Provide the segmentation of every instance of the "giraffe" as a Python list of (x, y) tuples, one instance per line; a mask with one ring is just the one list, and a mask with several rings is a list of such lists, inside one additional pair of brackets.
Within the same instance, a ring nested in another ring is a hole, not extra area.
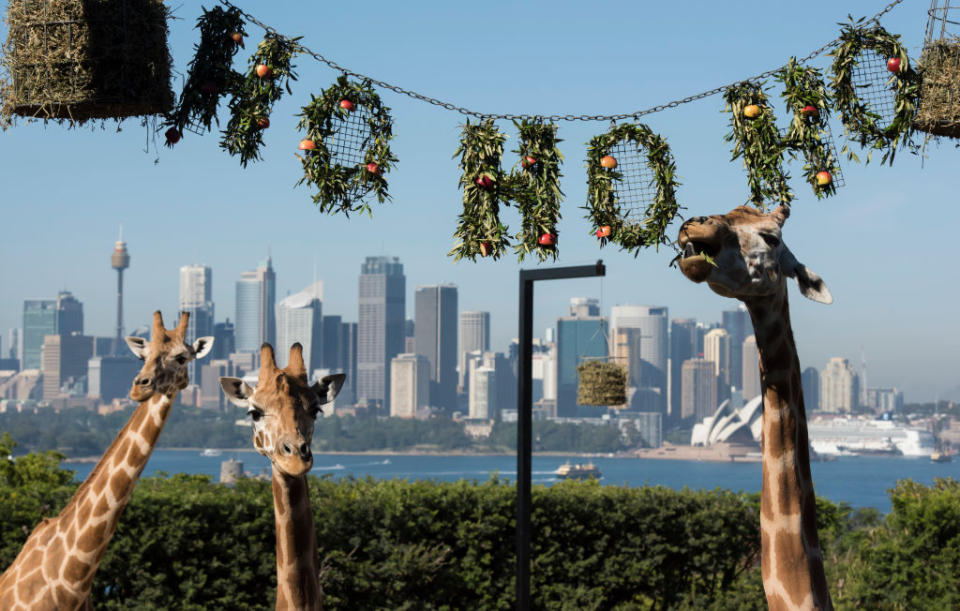
[(199, 338), (191, 345), (184, 340), (189, 314), (182, 313), (178, 326), (172, 330), (164, 329), (161, 314), (158, 310), (153, 316), (152, 336), (150, 342), (138, 337), (127, 337), (126, 341), (132, 352), (145, 363), (131, 385), (130, 397), (140, 405), (58, 516), (44, 519), (33, 531), (15, 560), (0, 577), (0, 610), (59, 610), (92, 609), (89, 598), (94, 576), (127, 502), (163, 428), (176, 394), (188, 384), (187, 363), (206, 355), (212, 347), (213, 337)]
[(343, 373), (326, 376), (309, 386), (300, 342), (291, 346), (288, 366), (282, 370), (277, 367), (272, 346), (264, 343), (261, 348), (261, 365), (255, 390), (238, 378), (220, 377), (220, 383), (228, 399), (237, 406), (246, 408), (253, 424), (253, 443), (256, 450), (271, 460), (276, 536), (277, 588), (276, 609), (320, 610), (322, 595), (318, 581), (318, 553), (306, 476), (313, 464), (311, 444), (315, 419), (322, 405), (333, 400), (340, 391), (346, 377)]
[(726, 214), (691, 218), (680, 227), (678, 242), (683, 251), (679, 258), (680, 271), (697, 284), (704, 281), (719, 295), (739, 299), (746, 305), (753, 323), (760, 360), (762, 399), (761, 571), (768, 607), (775, 611), (786, 609), (832, 609), (816, 527), (816, 506), (809, 461), (809, 447), (799, 362), (789, 317), (786, 277), (796, 278), (802, 296), (827, 305), (834, 300), (822, 279), (798, 261), (781, 239), (781, 229), (789, 215), (789, 208), (782, 205), (768, 215), (743, 205)]

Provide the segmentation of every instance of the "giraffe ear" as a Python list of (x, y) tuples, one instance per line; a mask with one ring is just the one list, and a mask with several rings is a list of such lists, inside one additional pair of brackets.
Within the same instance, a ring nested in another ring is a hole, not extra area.
[(240, 378), (232, 377), (220, 377), (220, 383), (225, 395), (230, 402), (239, 407), (249, 407), (249, 398), (253, 393), (253, 389), (245, 383)]
[(341, 373), (325, 376), (318, 382), (313, 385), (313, 390), (317, 393), (320, 398), (320, 404), (330, 403), (339, 393), (344, 383), (346, 375)]
[(195, 354), (195, 359), (199, 359), (202, 358), (208, 354), (212, 348), (214, 340), (212, 336), (200, 337), (194, 342), (193, 347)]
[(829, 304), (833, 303), (833, 297), (822, 278), (797, 260), (790, 250), (784, 244), (780, 259), (781, 269), (787, 276), (797, 279), (801, 294), (809, 299), (820, 303)]
[(147, 341), (141, 337), (129, 336), (125, 338), (125, 340), (128, 346), (135, 356), (141, 360), (144, 360), (146, 355)]

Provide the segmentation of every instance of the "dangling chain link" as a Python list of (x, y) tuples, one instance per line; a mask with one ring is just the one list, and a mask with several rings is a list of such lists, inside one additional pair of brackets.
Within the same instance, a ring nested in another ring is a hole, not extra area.
[[(659, 112), (721, 93), (733, 84), (725, 85), (680, 99), (635, 112), (611, 115), (556, 115), (500, 114), (482, 113), (390, 84), (350, 70), (298, 43), (292, 43), (298, 52), (308, 55), (345, 75), (368, 81), (380, 87), (439, 107), (482, 120), (488, 119), (501, 120), (534, 120), (550, 122), (569, 121), (614, 121), (632, 119), (637, 119), (642, 116)], [(219, 0), (221, 4), (239, 11), (248, 21), (257, 25), (270, 34), (284, 38), (279, 32), (233, 4), (228, 0)], [(819, 55), (840, 41), (838, 37), (825, 44), (798, 61), (797, 64), (802, 64)], [(867, 21), (878, 22), (881, 17), (905, 0), (893, 0), (885, 8)], [(781, 71), (779, 67), (738, 82), (756, 81), (767, 78)]]

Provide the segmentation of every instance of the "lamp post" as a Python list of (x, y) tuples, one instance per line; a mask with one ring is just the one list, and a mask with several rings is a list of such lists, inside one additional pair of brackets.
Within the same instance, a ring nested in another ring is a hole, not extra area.
[(516, 531), (517, 543), (516, 590), (518, 611), (530, 610), (530, 545), (531, 535), (532, 405), (532, 342), (534, 281), (605, 276), (605, 267), (601, 259), (592, 265), (526, 270), (522, 268), (519, 273), (519, 328), (517, 460), (517, 520)]

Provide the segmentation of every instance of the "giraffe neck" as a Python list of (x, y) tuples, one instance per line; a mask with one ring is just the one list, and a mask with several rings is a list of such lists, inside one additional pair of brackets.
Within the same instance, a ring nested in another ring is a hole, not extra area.
[(809, 445), (799, 362), (790, 322), (787, 296), (785, 288), (775, 298), (746, 302), (753, 323), (760, 363), (761, 388), (763, 400), (762, 429), (761, 551), (762, 557), (761, 568), (769, 609), (832, 609), (816, 527), (816, 506), (809, 459)]
[(0, 578), (0, 608), (77, 609), (87, 601), (96, 571), (136, 483), (150, 456), (165, 423), (176, 392), (171, 395), (161, 394), (141, 403), (87, 478), (57, 517), (45, 520), (34, 530), (16, 559)]
[(277, 574), (277, 609), (319, 610), (321, 606), (318, 578), (316, 534), (314, 529), (306, 476), (293, 477), (280, 473), (274, 466), (272, 480), (275, 514)]

